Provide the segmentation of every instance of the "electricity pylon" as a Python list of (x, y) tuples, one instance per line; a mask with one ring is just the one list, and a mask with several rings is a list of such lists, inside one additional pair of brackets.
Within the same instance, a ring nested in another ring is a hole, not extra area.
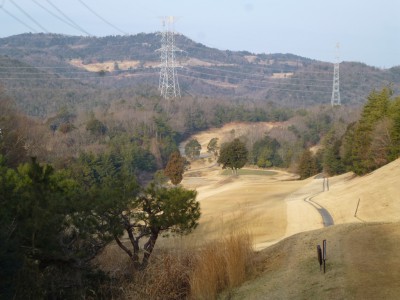
[(170, 99), (174, 98), (181, 97), (179, 84), (176, 69), (178, 66), (175, 61), (175, 52), (182, 51), (175, 46), (175, 39), (174, 37), (175, 33), (173, 27), (174, 21), (175, 23), (175, 18), (171, 16), (162, 18), (163, 30), (161, 34), (161, 48), (157, 50), (161, 52), (160, 78), (159, 79), (159, 88), (161, 92), (161, 96), (166, 99)]
[(339, 58), (339, 47), (340, 47), (339, 43), (337, 43), (336, 48), (336, 55), (334, 65), (333, 87), (332, 92), (331, 103), (332, 107), (335, 106), (340, 106), (341, 104), (340, 96), (339, 83), (339, 63), (340, 65)]

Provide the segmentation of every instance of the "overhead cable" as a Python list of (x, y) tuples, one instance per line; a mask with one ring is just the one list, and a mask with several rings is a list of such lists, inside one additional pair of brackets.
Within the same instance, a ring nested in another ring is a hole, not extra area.
[(36, 1), (38, 0), (33, 0), (33, 2), (44, 10), (51, 15), (60, 21), (71, 27), (75, 29), (77, 29), (74, 25), (60, 17), (56, 14), (40, 3)]
[(78, 0), (81, 4), (87, 8), (87, 9), (104, 22), (108, 25), (115, 29), (121, 33), (125, 35), (128, 35), (128, 33), (122, 30), (116, 26), (111, 23), (96, 12), (85, 3), (83, 1), (79, 0)]
[[(200, 72), (192, 70), (188, 70), (191, 72), (197, 73), (202, 75), (218, 77), (222, 77), (221, 76), (228, 79), (240, 80), (244, 80), (260, 82), (271, 84), (279, 84), (292, 85), (299, 86), (297, 85), (304, 86), (308, 86), (327, 87), (331, 87), (327, 85), (317, 85), (303, 84), (289, 83), (285, 83), (268, 80), (253, 79), (236, 77), (230, 77), (222, 75), (208, 73)], [(185, 70), (188, 68), (182, 68)]]
[[(296, 92), (319, 93), (323, 93), (330, 94), (331, 92), (332, 91), (314, 90), (302, 90), (286, 89), (274, 87), (262, 86), (257, 85), (241, 84), (235, 84), (238, 86), (253, 88), (264, 89), (268, 89), (292, 92)], [(203, 81), (209, 84), (208, 80), (209, 81), (212, 81), (221, 83), (225, 83), (223, 82), (214, 80), (210, 80), (196, 77), (192, 76), (184, 75), (181, 74), (178, 76), (183, 77), (196, 79), (202, 81)]]
[(80, 31), (84, 33), (89, 36), (91, 36), (91, 34), (85, 30), (70, 18), (61, 10), (56, 6), (49, 0), (46, 0), (46, 2), (50, 5), (59, 13), (63, 16), (70, 25), (71, 26)]
[(39, 32), (38, 31), (14, 15), (6, 9), (4, 7), (4, 1), (0, 8), (7, 14), (18, 22), (31, 30), (35, 33)]
[(24, 10), (16, 3), (12, 0), (8, 0), (19, 10), (28, 18), (40, 28), (45, 32), (48, 33), (50, 32), (45, 28), (30, 15)]

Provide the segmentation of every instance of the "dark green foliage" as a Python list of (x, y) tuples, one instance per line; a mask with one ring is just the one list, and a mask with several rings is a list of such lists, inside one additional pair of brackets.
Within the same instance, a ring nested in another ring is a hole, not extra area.
[(200, 156), (201, 146), (199, 142), (195, 139), (191, 139), (185, 146), (185, 153), (190, 159), (194, 159), (199, 157)]
[(374, 91), (368, 96), (367, 102), (363, 109), (360, 120), (357, 123), (354, 129), (354, 133), (353, 138), (346, 143), (346, 147), (349, 148), (351, 142), (351, 149), (350, 170), (354, 171), (356, 174), (360, 175), (368, 173), (381, 166), (380, 164), (376, 164), (376, 154), (371, 147), (374, 137), (374, 132), (380, 120), (382, 120), (388, 116), (388, 110), (390, 102), (390, 98), (392, 95), (392, 91), (388, 88), (383, 88), (380, 92)]
[(166, 164), (170, 156), (174, 151), (178, 151), (178, 147), (177, 145), (180, 137), (178, 133), (173, 130), (169, 124), (169, 119), (163, 113), (158, 117), (153, 119), (156, 127), (156, 138), (160, 146), (161, 150), (161, 157), (164, 167)]
[(267, 112), (262, 108), (256, 107), (253, 109), (249, 109), (240, 104), (233, 105), (229, 106), (225, 106), (217, 104), (214, 109), (214, 115), (211, 121), (212, 125), (219, 127), (226, 123), (238, 121), (249, 122), (281, 121), (287, 120), (294, 114), (288, 109), (273, 108)]
[[(114, 237), (117, 243), (121, 248), (130, 258), (133, 264), (136, 269), (142, 269), (146, 267), (159, 235), (171, 233), (184, 234), (191, 232), (198, 224), (198, 220), (200, 217), (200, 209), (199, 204), (196, 200), (197, 192), (179, 187), (169, 188), (150, 184), (149, 187), (141, 191), (137, 196), (126, 198), (127, 202), (124, 201), (125, 205), (120, 207), (115, 205), (105, 206), (96, 208), (97, 216), (106, 223), (109, 230), (114, 233)], [(120, 239), (124, 232), (129, 235), (130, 247), (123, 244)], [(143, 246), (144, 253), (142, 259), (139, 257), (141, 253), (140, 244), (142, 238), (147, 238), (146, 242)]]
[(297, 173), (300, 175), (300, 179), (305, 179), (319, 173), (318, 162), (316, 156), (314, 156), (310, 150), (305, 150), (302, 155), (299, 162), (298, 169)]
[(344, 166), (342, 160), (340, 156), (341, 140), (336, 137), (334, 130), (331, 130), (324, 138), (323, 146), (322, 163), (324, 172), (331, 176), (340, 174), (345, 171)]
[(346, 171), (352, 171), (359, 175), (362, 175), (372, 171), (395, 159), (397, 159), (400, 153), (400, 121), (399, 97), (392, 99), (393, 92), (390, 88), (386, 87), (379, 91), (372, 91), (369, 96), (361, 114), (359, 121), (348, 125), (347, 129), (343, 137), (340, 139), (332, 132), (326, 136), (324, 148), (324, 167), (326, 172), (331, 175), (340, 173)]
[(192, 107), (186, 112), (185, 118), (185, 122), (184, 122), (187, 133), (191, 133), (207, 129), (208, 127), (206, 116), (205, 112), (200, 108), (196, 106), (194, 110)]
[(272, 139), (268, 136), (265, 136), (262, 140), (255, 142), (251, 153), (252, 163), (257, 165), (257, 166), (262, 168), (275, 166), (278, 167), (283, 165), (283, 161), (278, 152), (280, 148), (280, 144), (276, 139)]
[[(0, 228), (0, 241), (1, 245), (0, 260), (2, 280), (0, 284), (2, 295), (12, 295), (17, 298), (52, 298), (61, 297), (67, 299), (79, 298), (86, 293), (84, 283), (87, 283), (87, 275), (93, 271), (90, 262), (111, 238), (105, 234), (99, 235), (97, 224), (90, 221), (91, 209), (91, 203), (84, 204), (80, 199), (88, 199), (76, 180), (71, 178), (64, 172), (55, 172), (51, 166), (41, 166), (33, 159), (31, 163), (22, 165), (15, 171), (4, 166), (4, 160), (0, 155), (0, 187), (2, 191), (0, 198), (1, 211)], [(68, 284), (62, 279), (65, 273), (73, 274), (69, 279)]]
[(248, 159), (248, 151), (245, 144), (237, 138), (232, 141), (233, 142), (223, 144), (221, 147), (220, 154), (218, 160), (218, 164), (222, 165), (222, 169), (228, 168), (232, 170), (232, 172), (237, 173), (237, 170), (242, 168), (246, 163)]
[(389, 117), (392, 121), (393, 122), (391, 131), (390, 132), (390, 136), (392, 143), (392, 145), (390, 149), (390, 160), (392, 160), (397, 159), (400, 155), (400, 97), (397, 97), (397, 98), (393, 100), (390, 106)]
[(208, 153), (212, 153), (215, 157), (216, 156), (218, 155), (218, 148), (219, 150), (218, 141), (220, 139), (216, 138), (212, 138), (208, 144), (207, 147), (207, 151)]
[(135, 171), (144, 171), (153, 172), (157, 169), (156, 162), (154, 155), (150, 151), (139, 146), (133, 143), (124, 151), (124, 155), (123, 159), (124, 161), (124, 165), (129, 169), (131, 174), (134, 174)]
[[(179, 188), (170, 188), (159, 186), (153, 183), (147, 189), (140, 189), (136, 179), (123, 164), (116, 155), (105, 155), (97, 157), (89, 154), (82, 154), (78, 163), (74, 168), (75, 178), (84, 183), (86, 194), (84, 202), (91, 206), (94, 213), (87, 217), (86, 221), (96, 225), (95, 232), (103, 238), (114, 238), (119, 246), (128, 254), (136, 268), (140, 269), (146, 267), (152, 251), (159, 235), (165, 232), (187, 233), (196, 227), (200, 212), (199, 204), (195, 200), (197, 192)], [(132, 246), (131, 250), (119, 240), (125, 231), (128, 235)], [(145, 252), (140, 262), (139, 255), (141, 251), (139, 242), (146, 236), (149, 240), (143, 245)]]
[(331, 127), (332, 120), (331, 115), (330, 117), (331, 112), (322, 112), (313, 114), (312, 116), (308, 116), (306, 123), (308, 130), (304, 135), (303, 139), (305, 146), (316, 145), (320, 140), (321, 136), (328, 132)]

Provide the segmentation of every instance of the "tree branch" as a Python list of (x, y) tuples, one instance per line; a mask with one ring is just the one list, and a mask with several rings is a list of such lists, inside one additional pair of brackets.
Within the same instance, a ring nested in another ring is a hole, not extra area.
[(115, 239), (119, 247), (127, 253), (130, 258), (133, 258), (133, 254), (132, 253), (128, 248), (124, 246), (120, 240), (117, 235), (114, 235), (114, 239)]

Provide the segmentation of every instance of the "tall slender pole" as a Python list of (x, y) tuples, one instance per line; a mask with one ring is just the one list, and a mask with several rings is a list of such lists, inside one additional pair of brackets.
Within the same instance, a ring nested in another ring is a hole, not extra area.
[(339, 63), (340, 65), (339, 56), (339, 51), (340, 45), (341, 44), (337, 43), (336, 48), (336, 56), (334, 66), (333, 86), (332, 92), (331, 103), (332, 107), (335, 106), (340, 106), (341, 104), (340, 94), (339, 85)]
[(175, 61), (175, 52), (182, 51), (175, 46), (175, 33), (173, 27), (174, 21), (175, 23), (175, 18), (171, 16), (162, 18), (163, 30), (161, 36), (161, 47), (159, 50), (161, 53), (160, 57), (161, 61), (160, 69), (159, 88), (162, 96), (166, 99), (179, 98), (181, 97), (179, 84), (176, 69), (178, 67)]

